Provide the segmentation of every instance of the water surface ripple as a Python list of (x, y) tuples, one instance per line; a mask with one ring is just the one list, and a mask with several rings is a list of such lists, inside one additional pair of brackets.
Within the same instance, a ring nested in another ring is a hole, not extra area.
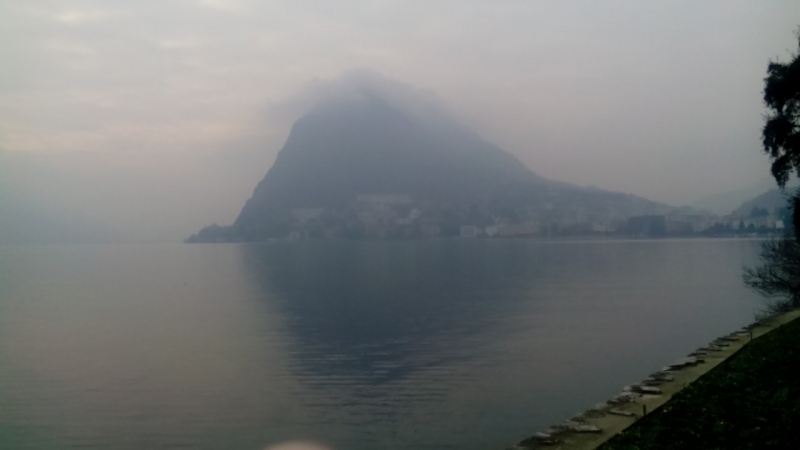
[(748, 323), (761, 301), (741, 285), (741, 265), (755, 263), (758, 241), (716, 240), (594, 241), (459, 240), (408, 242), (318, 242), (251, 245), (145, 245), (0, 247), (0, 449), (258, 449), (286, 439), (303, 438), (325, 442), (340, 450), (500, 449), (551, 423), (571, 416), (717, 336)]

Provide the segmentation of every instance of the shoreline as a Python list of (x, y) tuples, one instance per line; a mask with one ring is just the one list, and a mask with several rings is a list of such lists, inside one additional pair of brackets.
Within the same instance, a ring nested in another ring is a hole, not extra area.
[(343, 238), (327, 239), (310, 239), (293, 241), (281, 238), (253, 241), (188, 242), (172, 242), (168, 244), (213, 245), (227, 244), (242, 245), (295, 244), (316, 243), (378, 243), (421, 242), (425, 243), (436, 242), (518, 242), (522, 241), (548, 243), (616, 242), (650, 242), (734, 240), (749, 241), (762, 241), (780, 237), (781, 235), (684, 235), (658, 236), (644, 236), (622, 235), (611, 236), (591, 235), (577, 235), (575, 236), (526, 236), (504, 237), (463, 237), (457, 236), (422, 238), (350, 239)]
[(727, 335), (718, 338), (707, 345), (699, 348), (685, 357), (665, 366), (637, 384), (624, 387), (621, 392), (605, 402), (600, 403), (575, 416), (536, 433), (506, 450), (526, 450), (542, 448), (564, 450), (590, 450), (596, 448), (637, 422), (645, 413), (649, 414), (667, 403), (673, 396), (735, 354), (750, 342), (795, 319), (800, 318), (800, 309), (767, 317)]

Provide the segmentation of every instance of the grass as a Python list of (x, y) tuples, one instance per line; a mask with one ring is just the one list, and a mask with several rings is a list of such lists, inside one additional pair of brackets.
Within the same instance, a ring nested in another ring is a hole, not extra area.
[(733, 356), (677, 394), (667, 403), (600, 447), (599, 450), (670, 449), (800, 449), (800, 319), (797, 319), (751, 342)]

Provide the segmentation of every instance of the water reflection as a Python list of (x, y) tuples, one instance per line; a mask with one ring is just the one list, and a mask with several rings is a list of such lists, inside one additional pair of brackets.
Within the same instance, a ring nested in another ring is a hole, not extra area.
[[(475, 424), (471, 421), (442, 421), (442, 417), (482, 415), (487, 411), (485, 407), (487, 390), (481, 383), (481, 371), (491, 370), (504, 355), (487, 336), (497, 329), (515, 326), (502, 318), (513, 317), (527, 303), (524, 294), (538, 278), (530, 275), (533, 262), (520, 246), (506, 246), (499, 256), (497, 244), (452, 242), (416, 243), (321, 243), (241, 246), (243, 261), (264, 293), (262, 300), (281, 314), (286, 332), (287, 352), (294, 375), (308, 390), (300, 401), (311, 411), (314, 437), (349, 448), (371, 448), (376, 444), (389, 448), (408, 448), (435, 443), (437, 447), (465, 444), (462, 438)], [(442, 439), (447, 428), (452, 429), (452, 436)], [(481, 393), (473, 396), (470, 388), (478, 388)]]
[(304, 364), (303, 372), (331, 378), (358, 379), (360, 384), (385, 384), (409, 377), (419, 370), (445, 365), (450, 362), (481, 358), (481, 335), (498, 325), (496, 318), (512, 314), (527, 300), (518, 294), (527, 290), (542, 273), (528, 270), (534, 261), (521, 262), (523, 249), (508, 246), (501, 258), (494, 247), (479, 242), (472, 245), (448, 242), (431, 243), (317, 243), (290, 245), (242, 246), (242, 254), (255, 279), (269, 295), (270, 306), (284, 312), (285, 324), (296, 339), (294, 350), (297, 364)]
[(281, 315), (289, 367), (305, 389), (301, 401), (310, 413), (309, 429), (319, 438), (350, 448), (421, 448), (486, 448), (530, 431), (534, 425), (543, 426), (557, 417), (566, 417), (679, 356), (709, 337), (749, 321), (753, 296), (742, 290), (738, 279), (741, 261), (752, 254), (753, 243), (629, 241), (625, 242), (451, 241), (425, 242), (320, 242), (240, 246), (243, 264), (263, 294), (261, 299)]

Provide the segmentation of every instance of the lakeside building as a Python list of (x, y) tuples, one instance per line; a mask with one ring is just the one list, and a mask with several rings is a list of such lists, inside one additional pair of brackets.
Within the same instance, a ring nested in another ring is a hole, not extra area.
[(758, 217), (743, 219), (744, 227), (750, 227), (751, 225), (756, 228), (774, 228), (778, 218), (774, 216), (768, 216), (764, 217)]
[(724, 217), (722, 222), (734, 230), (738, 230), (742, 228), (746, 229), (767, 230), (781, 230), (785, 229), (785, 223), (781, 218), (773, 214), (767, 216), (751, 217), (745, 217), (737, 215), (731, 215)]
[(441, 231), (441, 226), (435, 223), (424, 223), (420, 225), (420, 234), (424, 237), (432, 238), (440, 236)]
[(540, 233), (540, 228), (538, 223), (528, 222), (526, 223), (505, 225), (498, 230), (499, 237), (519, 237), (536, 235)]
[(691, 234), (694, 230), (692, 224), (686, 221), (674, 220), (665, 220), (665, 234), (678, 234), (682, 235), (687, 234)]
[(390, 205), (409, 204), (412, 202), (410, 196), (406, 194), (382, 194), (372, 193), (366, 194), (359, 194), (355, 197), (357, 202), (379, 205)]
[(610, 206), (587, 203), (562, 203), (550, 201), (509, 208), (491, 207), (487, 198), (480, 198), (472, 203), (436, 201), (415, 202), (410, 195), (399, 193), (364, 193), (353, 196), (349, 202), (335, 207), (301, 207), (289, 209), (286, 215), (275, 220), (286, 232), (281, 237), (287, 239), (406, 239), (442, 237), (489, 238), (624, 235), (645, 237), (729, 234), (760, 232), (769, 233), (784, 229), (785, 223), (780, 218), (779, 211), (759, 210), (744, 217), (732, 215), (721, 218), (710, 213), (686, 208), (679, 208), (660, 214), (640, 214), (626, 217), (626, 211)]
[(319, 219), (322, 215), (325, 209), (321, 208), (293, 208), (290, 212), (292, 218), (302, 223), (314, 219)]
[(484, 234), (488, 237), (494, 237), (498, 235), (499, 231), (502, 227), (506, 226), (502, 224), (496, 224), (494, 225), (490, 225), (485, 227), (484, 230)]
[(477, 237), (478, 233), (478, 228), (474, 225), (462, 225), (460, 228), (460, 236), (463, 238), (472, 238)]
[(649, 236), (657, 236), (666, 234), (666, 220), (664, 215), (644, 215), (642, 216), (638, 216), (630, 217), (627, 222), (627, 232), (634, 235)]

